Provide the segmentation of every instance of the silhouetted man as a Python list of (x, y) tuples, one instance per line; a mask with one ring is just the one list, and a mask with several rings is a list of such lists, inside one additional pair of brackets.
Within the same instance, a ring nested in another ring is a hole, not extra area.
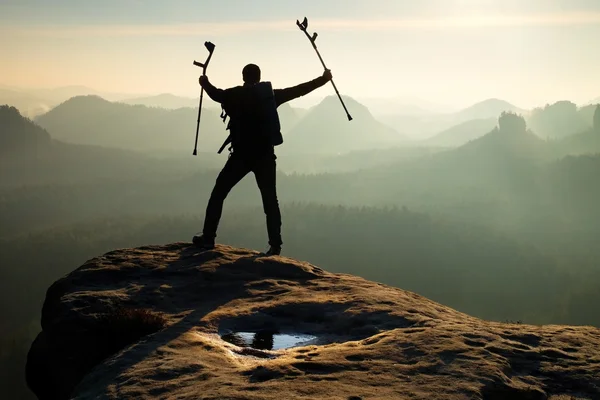
[[(211, 99), (220, 104), (230, 117), (228, 127), (230, 134), (228, 140), (231, 144), (229, 157), (224, 167), (218, 176), (206, 209), (203, 231), (193, 237), (193, 243), (205, 249), (214, 249), (217, 228), (221, 217), (224, 200), (235, 185), (250, 172), (253, 172), (261, 195), (265, 214), (270, 247), (266, 255), (280, 255), (282, 243), (281, 232), (281, 217), (276, 190), (276, 158), (274, 147), (282, 142), (276, 108), (286, 102), (307, 94), (324, 85), (333, 77), (328, 69), (320, 77), (293, 87), (272, 90), (269, 82), (261, 82), (261, 71), (257, 65), (247, 64), (242, 71), (244, 84), (230, 89), (219, 89), (212, 85), (204, 74), (199, 78), (199, 82)], [(247, 95), (253, 91), (255, 98)]]

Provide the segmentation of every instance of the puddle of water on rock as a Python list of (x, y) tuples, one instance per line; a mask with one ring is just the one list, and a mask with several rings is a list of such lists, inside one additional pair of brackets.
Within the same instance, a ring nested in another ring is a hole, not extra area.
[(261, 350), (275, 350), (307, 345), (312, 343), (317, 337), (312, 335), (302, 334), (274, 334), (270, 332), (233, 332), (222, 335), (221, 338), (226, 341), (241, 347), (249, 347)]

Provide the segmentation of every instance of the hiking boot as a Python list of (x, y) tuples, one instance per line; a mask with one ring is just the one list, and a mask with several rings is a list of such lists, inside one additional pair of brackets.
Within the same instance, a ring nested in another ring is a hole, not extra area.
[(214, 249), (215, 245), (214, 238), (208, 238), (201, 234), (197, 234), (193, 236), (192, 243), (197, 246), (207, 250), (212, 249)]
[(270, 246), (270, 249), (265, 253), (267, 256), (280, 255), (281, 253), (281, 246)]

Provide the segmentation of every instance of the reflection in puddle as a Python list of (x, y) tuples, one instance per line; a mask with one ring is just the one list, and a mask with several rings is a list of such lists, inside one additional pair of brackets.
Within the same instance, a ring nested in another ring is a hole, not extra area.
[(257, 332), (235, 332), (222, 335), (223, 340), (241, 347), (249, 347), (262, 350), (275, 350), (288, 348), (298, 346), (311, 344), (317, 337), (315, 336), (303, 334), (277, 334), (267, 331), (261, 331)]

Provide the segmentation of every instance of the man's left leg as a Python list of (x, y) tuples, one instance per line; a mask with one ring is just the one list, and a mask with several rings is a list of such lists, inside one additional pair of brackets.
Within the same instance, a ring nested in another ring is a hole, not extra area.
[(276, 156), (272, 154), (256, 160), (253, 166), (253, 170), (257, 184), (261, 193), (264, 211), (266, 215), (266, 219), (270, 249), (266, 254), (273, 255), (280, 255), (282, 243), (281, 232), (281, 215), (276, 190)]

